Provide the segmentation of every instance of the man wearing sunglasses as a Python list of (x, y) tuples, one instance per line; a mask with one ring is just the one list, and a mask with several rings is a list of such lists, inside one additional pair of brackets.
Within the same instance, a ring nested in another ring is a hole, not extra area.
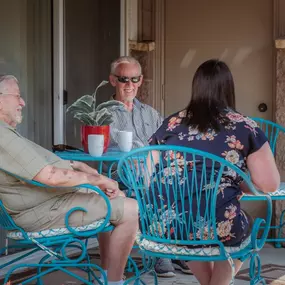
[[(141, 103), (136, 97), (138, 90), (141, 85), (143, 80), (142, 69), (140, 63), (135, 58), (128, 56), (124, 56), (114, 60), (111, 64), (111, 70), (109, 78), (110, 83), (115, 87), (116, 93), (112, 96), (112, 100), (117, 100), (125, 104), (122, 106), (116, 106), (109, 108), (113, 116), (114, 121), (111, 125), (111, 146), (118, 146), (118, 132), (123, 130), (128, 131), (132, 131), (133, 135), (133, 148), (143, 147), (148, 145), (148, 140), (152, 135), (159, 128), (163, 121), (163, 119), (159, 113), (149, 105)], [(174, 269), (175, 268), (189, 275), (190, 271), (185, 262), (175, 260), (171, 262), (169, 259), (158, 259), (154, 269), (159, 277), (171, 277), (175, 276)]]
[(162, 123), (163, 119), (157, 111), (150, 106), (142, 103), (136, 98), (138, 90), (142, 83), (143, 79), (141, 66), (135, 58), (128, 56), (122, 56), (111, 63), (111, 70), (109, 78), (111, 85), (115, 87), (115, 93), (112, 97), (112, 100), (117, 100), (125, 104), (124, 106), (112, 107), (109, 109), (112, 113), (114, 121), (111, 125), (111, 146), (118, 146), (118, 131), (124, 130), (133, 132), (133, 148), (142, 147), (148, 145), (148, 140), (153, 133), (159, 128)]

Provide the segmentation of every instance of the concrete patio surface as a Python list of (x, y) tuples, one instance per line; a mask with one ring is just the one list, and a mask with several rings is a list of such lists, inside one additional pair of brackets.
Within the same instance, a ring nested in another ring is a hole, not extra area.
[[(285, 284), (285, 248), (277, 249), (272, 246), (268, 244), (262, 249), (261, 254), (262, 266), (272, 264), (280, 266), (284, 266), (284, 270), (279, 268), (276, 280), (266, 284), (277, 285), (281, 285)], [(81, 282), (70, 277), (61, 272), (55, 272), (48, 275), (44, 278), (44, 285), (81, 285)], [(166, 285), (199, 284), (195, 277), (192, 275), (187, 275), (180, 272), (176, 270), (176, 277), (168, 278), (159, 278), (159, 284)], [(149, 285), (154, 284), (153, 277), (149, 274), (145, 274), (143, 280)], [(97, 263), (98, 262), (97, 251), (96, 249), (91, 249), (92, 260)], [(234, 284), (239, 285), (245, 284), (249, 284), (249, 281), (242, 280), (240, 279), (236, 279)], [(248, 262), (245, 262), (241, 270), (248, 269)], [(248, 271), (243, 275), (248, 277)], [(137, 257), (137, 252), (132, 255)]]

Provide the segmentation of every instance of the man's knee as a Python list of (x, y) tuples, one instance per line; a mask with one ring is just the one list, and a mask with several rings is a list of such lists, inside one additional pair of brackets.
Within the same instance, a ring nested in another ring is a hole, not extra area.
[(125, 200), (124, 207), (124, 211), (123, 220), (127, 220), (130, 221), (132, 220), (137, 221), (138, 219), (138, 204), (136, 200), (131, 198), (126, 198)]

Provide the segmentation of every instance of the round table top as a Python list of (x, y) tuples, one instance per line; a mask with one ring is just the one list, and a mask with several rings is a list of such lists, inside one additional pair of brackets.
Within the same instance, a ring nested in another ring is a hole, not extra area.
[(115, 149), (109, 148), (105, 154), (104, 152), (102, 156), (94, 157), (92, 156), (88, 153), (83, 152), (85, 151), (76, 150), (56, 151), (55, 154), (61, 158), (65, 160), (85, 161), (118, 161), (126, 154), (128, 154), (126, 152), (122, 152), (117, 148)]

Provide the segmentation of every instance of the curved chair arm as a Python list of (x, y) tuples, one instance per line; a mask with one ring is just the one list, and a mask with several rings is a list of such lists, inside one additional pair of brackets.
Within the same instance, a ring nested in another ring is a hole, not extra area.
[(101, 225), (97, 228), (96, 229), (85, 232), (81, 232), (76, 230), (69, 225), (69, 218), (72, 213), (76, 211), (82, 211), (86, 213), (87, 211), (85, 208), (81, 207), (75, 207), (71, 209), (66, 213), (65, 220), (66, 228), (72, 233), (77, 236), (84, 237), (95, 235), (100, 232), (107, 226), (108, 226), (111, 214), (111, 205), (109, 199), (105, 193), (97, 187), (89, 184), (82, 184), (75, 187), (85, 188), (89, 189), (95, 192), (103, 198), (107, 206), (107, 214), (104, 220)]
[[(252, 230), (251, 234), (251, 238), (252, 248), (253, 248), (258, 251), (263, 247), (266, 241), (270, 228), (271, 221), (272, 217), (272, 200), (270, 195), (257, 190), (251, 181), (250, 176), (245, 176), (242, 177), (244, 181), (247, 185), (251, 193), (244, 196), (243, 196), (241, 200), (246, 201), (264, 201), (266, 202), (267, 214), (265, 219), (259, 218), (259, 217), (255, 219)], [(259, 238), (258, 235), (262, 230), (262, 234)]]
[[(251, 240), (252, 248), (253, 248), (258, 251), (261, 250), (265, 243), (270, 229), (270, 227), (272, 216), (272, 200), (270, 195), (257, 190), (252, 183), (249, 176), (244, 176), (243, 178), (245, 183), (246, 183), (251, 193), (244, 196), (243, 196), (241, 200), (246, 201), (264, 201), (266, 202), (267, 214), (265, 219), (264, 219), (257, 217), (254, 221), (253, 227), (251, 233)], [(262, 234), (259, 238), (258, 235), (262, 230)]]
[[(266, 220), (260, 218), (256, 218), (253, 225), (251, 236), (251, 240), (252, 248), (253, 248), (257, 250), (261, 250), (264, 245), (265, 244), (268, 232), (267, 227), (269, 230), (268, 223)], [(261, 238), (258, 238), (258, 233), (261, 231), (259, 230), (264, 230), (262, 235)]]
[[(79, 185), (67, 187), (62, 187), (65, 188), (86, 188), (91, 190), (95, 192), (103, 198), (106, 204), (107, 208), (107, 214), (104, 221), (97, 229), (91, 230), (87, 232), (81, 232), (76, 230), (69, 225), (69, 218), (72, 213), (76, 211), (80, 211), (87, 212), (86, 208), (80, 207), (75, 207), (71, 209), (66, 213), (65, 220), (65, 224), (67, 229), (73, 234), (80, 237), (85, 237), (95, 235), (104, 229), (109, 223), (110, 218), (111, 214), (111, 205), (109, 199), (105, 193), (99, 188), (95, 186), (88, 184), (81, 184)], [(57, 187), (52, 187), (33, 180), (27, 180), (20, 177), (16, 177), (18, 178), (30, 184), (31, 184), (35, 185), (39, 187), (44, 187), (55, 188)]]
[[(94, 235), (101, 231), (107, 226), (108, 226), (111, 214), (111, 205), (108, 197), (102, 190), (95, 186), (88, 184), (83, 184), (70, 187), (63, 187), (66, 188), (87, 188), (95, 192), (103, 198), (106, 204), (107, 208), (107, 214), (104, 221), (97, 229), (91, 230), (84, 233), (75, 230), (69, 225), (68, 221), (71, 214), (76, 211), (80, 211), (87, 212), (87, 210), (81, 207), (75, 207), (69, 210), (66, 215), (65, 220), (66, 228), (73, 234), (77, 236), (84, 237)], [(26, 239), (30, 239), (29, 238), (24, 229), (15, 224), (15, 223), (11, 216), (7, 212), (2, 202), (0, 200), (0, 207), (2, 220), (5, 215), (5, 220), (3, 226), (6, 230), (13, 230), (20, 231)], [(34, 185), (39, 187), (50, 188), (55, 188), (57, 187), (52, 187), (33, 180), (29, 180), (16, 175), (7, 171), (0, 169), (2, 171), (28, 184)]]
[[(256, 249), (257, 251), (261, 250), (263, 246), (264, 246), (269, 233), (271, 223), (272, 215), (272, 200), (270, 195), (266, 194), (261, 195), (260, 193), (260, 196), (253, 196), (252, 202), (253, 201), (258, 201), (263, 200), (261, 201), (266, 201), (267, 209), (267, 214), (265, 219), (260, 218), (256, 218), (254, 222), (252, 230), (251, 237), (252, 248)], [(262, 232), (261, 237), (257, 236)], [(250, 197), (249, 199), (245, 199), (247, 200), (251, 200)]]
[[(85, 208), (81, 207), (75, 207), (71, 209), (66, 213), (65, 220), (65, 224), (67, 229), (73, 234), (80, 237), (86, 237), (95, 235), (102, 231), (106, 226), (108, 226), (111, 214), (111, 205), (109, 199), (105, 193), (99, 188), (95, 186), (88, 184), (81, 184), (76, 186), (68, 187), (63, 187), (66, 188), (86, 188), (91, 190), (95, 192), (103, 198), (106, 204), (107, 208), (107, 214), (104, 220), (101, 225), (97, 228), (93, 230), (82, 232), (75, 230), (73, 226), (72, 228), (69, 224), (69, 218), (72, 213), (76, 211), (82, 211), (86, 213), (87, 211)], [(21, 179), (28, 183), (41, 187), (46, 187), (55, 188), (57, 187), (52, 187), (32, 180), (32, 181)]]

